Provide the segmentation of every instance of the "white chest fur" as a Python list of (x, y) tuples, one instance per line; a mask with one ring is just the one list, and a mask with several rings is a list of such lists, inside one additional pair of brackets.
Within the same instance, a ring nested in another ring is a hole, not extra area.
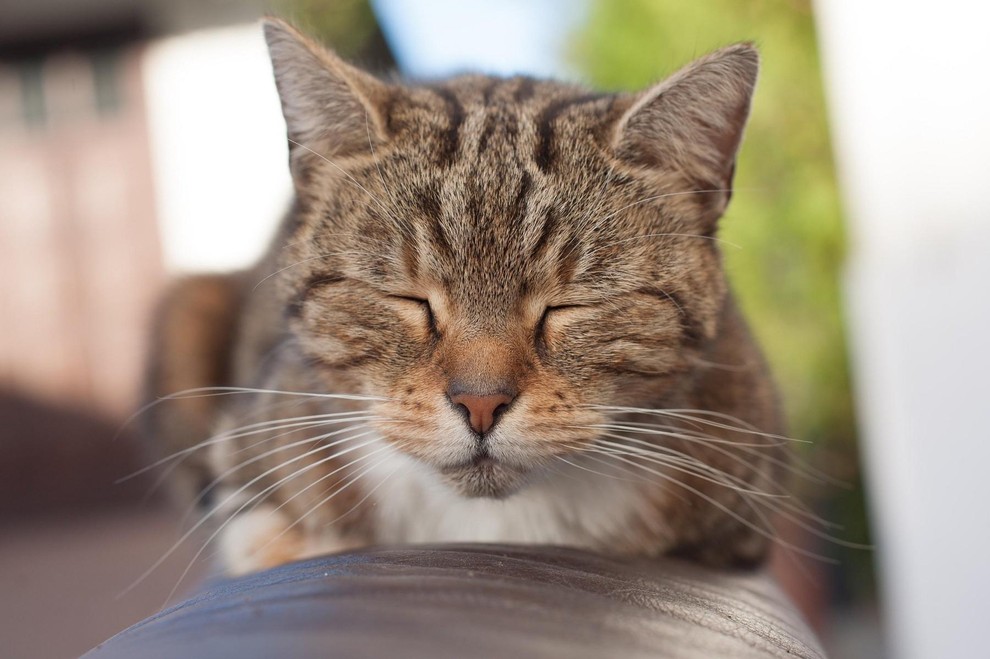
[(378, 543), (495, 542), (538, 544), (556, 544), (595, 548), (623, 541), (629, 532), (631, 518), (643, 513), (644, 499), (636, 484), (619, 476), (600, 475), (561, 464), (567, 472), (554, 473), (504, 500), (464, 498), (451, 490), (424, 466), (403, 455), (393, 454), (368, 477), (369, 485), (381, 484), (369, 498), (373, 501)]

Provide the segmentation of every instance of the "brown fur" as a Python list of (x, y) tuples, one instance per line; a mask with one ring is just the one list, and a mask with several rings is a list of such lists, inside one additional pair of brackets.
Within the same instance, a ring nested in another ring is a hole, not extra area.
[[(218, 275), (200, 275), (179, 280), (172, 285), (159, 306), (152, 343), (154, 347), (147, 379), (146, 398), (153, 399), (196, 388), (228, 385), (231, 371), (231, 354), (236, 335), (241, 295), (236, 277)], [(190, 446), (190, 438), (210, 436), (221, 406), (217, 397), (190, 397), (177, 400), (166, 406), (152, 405), (144, 419), (146, 428), (169, 454)], [(183, 472), (186, 487), (197, 490), (209, 482), (211, 470), (206, 454), (198, 453), (188, 456)]]
[[(226, 280), (190, 281), (165, 308), (156, 391), (223, 384), (293, 391), (361, 394), (385, 398), (377, 402), (304, 399), (286, 416), (372, 409), (379, 440), (418, 460), (459, 496), (511, 498), (559, 456), (575, 460), (599, 438), (594, 424), (643, 418), (595, 409), (588, 405), (713, 411), (772, 434), (781, 431), (775, 397), (762, 357), (746, 329), (724, 278), (714, 229), (729, 200), (732, 171), (757, 72), (757, 55), (750, 45), (731, 46), (696, 62), (666, 81), (640, 94), (593, 94), (577, 86), (522, 78), (461, 77), (430, 86), (389, 85), (358, 71), (278, 20), (265, 25), (288, 128), (297, 201), (271, 252), (253, 271)], [(645, 554), (678, 553), (714, 564), (759, 562), (766, 550), (766, 520), (744, 494), (692, 474), (676, 473), (682, 487), (659, 480), (640, 486), (646, 506), (615, 539), (586, 543), (599, 550)], [(317, 456), (297, 459), (313, 447), (303, 443), (242, 466), (224, 479), (225, 492), (260, 478), (246, 493), (255, 494), (279, 477), (299, 474), (264, 497), (302, 525), (311, 534), (336, 534), (342, 547), (378, 541), (373, 515), (359, 505), (373, 484), (358, 480), (326, 505), (319, 501), (357, 472), (343, 457), (315, 466)], [(675, 438), (651, 438), (760, 491), (777, 492), (781, 450), (769, 441), (756, 453), (734, 449), (733, 442), (755, 440), (739, 431), (705, 425), (719, 448)], [(187, 410), (156, 416), (171, 447), (181, 430), (188, 444), (208, 438), (207, 417), (219, 431), (279, 417), (288, 401), (277, 394), (254, 393), (186, 404)], [(447, 395), (453, 383), (479, 394), (510, 390), (515, 397), (491, 432), (483, 459), (473, 459), (470, 434)], [(316, 433), (299, 429), (243, 451), (257, 436), (210, 445), (208, 467), (216, 475), (275, 445), (287, 446)], [(297, 530), (285, 551), (273, 550), (256, 567), (302, 555)]]

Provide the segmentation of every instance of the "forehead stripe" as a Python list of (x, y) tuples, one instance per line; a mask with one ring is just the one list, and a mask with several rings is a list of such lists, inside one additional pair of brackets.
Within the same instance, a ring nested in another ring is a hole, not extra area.
[(558, 100), (551, 103), (542, 111), (537, 120), (536, 124), (538, 140), (537, 147), (534, 157), (536, 165), (545, 173), (549, 173), (553, 166), (552, 158), (553, 152), (553, 122), (571, 107), (596, 101), (602, 98), (602, 94), (593, 93)]
[(443, 135), (439, 150), (439, 161), (442, 166), (449, 167), (456, 159), (460, 146), (460, 129), (465, 117), (465, 113), (463, 107), (453, 92), (445, 88), (436, 88), (435, 93), (444, 101), (447, 123), (447, 129)]

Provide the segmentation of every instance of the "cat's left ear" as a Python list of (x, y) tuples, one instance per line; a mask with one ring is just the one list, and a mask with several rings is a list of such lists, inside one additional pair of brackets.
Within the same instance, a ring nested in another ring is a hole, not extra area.
[(290, 143), (291, 164), (294, 172), (298, 172), (301, 164), (315, 157), (338, 158), (370, 152), (374, 142), (382, 141), (384, 133), (381, 114), (378, 109), (389, 94), (388, 86), (374, 77), (347, 63), (332, 52), (316, 43), (282, 20), (268, 17), (264, 22), (264, 33), (269, 49)]
[(758, 53), (752, 44), (744, 43), (724, 48), (694, 62), (664, 81), (643, 92), (615, 125), (612, 144), (617, 156), (638, 166), (667, 171), (675, 170), (685, 176), (690, 187), (706, 195), (706, 211), (718, 218), (729, 202), (736, 157), (749, 111), (759, 66)]

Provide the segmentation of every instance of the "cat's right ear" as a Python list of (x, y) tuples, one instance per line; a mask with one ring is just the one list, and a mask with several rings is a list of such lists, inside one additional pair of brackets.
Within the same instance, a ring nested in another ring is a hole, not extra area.
[(620, 158), (642, 167), (657, 170), (674, 170), (684, 177), (695, 190), (706, 193), (706, 209), (710, 221), (721, 215), (729, 201), (736, 157), (742, 138), (759, 69), (759, 55), (751, 43), (742, 43), (716, 51), (690, 64), (666, 80), (643, 92), (614, 128), (613, 147)]
[(381, 114), (377, 109), (389, 95), (386, 84), (343, 61), (335, 54), (311, 40), (281, 19), (269, 17), (264, 20), (264, 32), (271, 57), (276, 83), (288, 132), (291, 167), (294, 175), (299, 174), (313, 158), (335, 159), (370, 151), (384, 136)]

